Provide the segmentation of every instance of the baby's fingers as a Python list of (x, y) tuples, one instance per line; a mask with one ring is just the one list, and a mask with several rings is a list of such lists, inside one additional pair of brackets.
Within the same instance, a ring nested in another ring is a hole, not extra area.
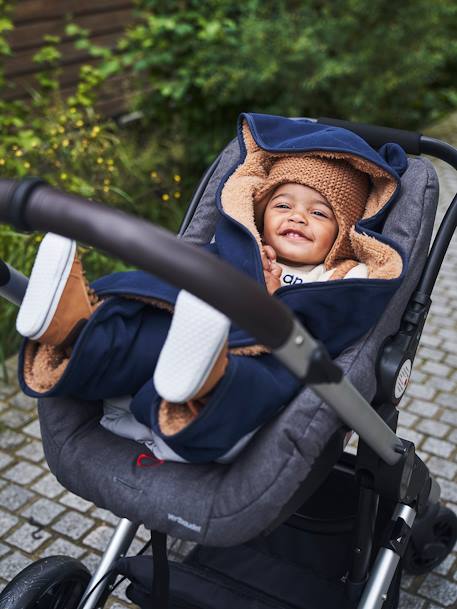
[(273, 247), (268, 245), (265, 245), (264, 248), (265, 253), (268, 258), (271, 262), (276, 262), (276, 253)]

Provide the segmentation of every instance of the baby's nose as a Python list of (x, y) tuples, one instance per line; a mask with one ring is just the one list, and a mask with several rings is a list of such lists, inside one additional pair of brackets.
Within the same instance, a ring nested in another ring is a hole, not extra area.
[(298, 223), (307, 223), (307, 220), (305, 215), (304, 214), (300, 214), (295, 212), (289, 217), (289, 221), (295, 222)]

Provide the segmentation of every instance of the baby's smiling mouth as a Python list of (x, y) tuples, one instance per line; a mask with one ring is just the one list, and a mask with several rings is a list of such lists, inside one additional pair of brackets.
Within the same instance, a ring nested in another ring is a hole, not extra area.
[(294, 229), (286, 229), (280, 233), (280, 235), (289, 239), (305, 240), (307, 241), (311, 240), (302, 232)]

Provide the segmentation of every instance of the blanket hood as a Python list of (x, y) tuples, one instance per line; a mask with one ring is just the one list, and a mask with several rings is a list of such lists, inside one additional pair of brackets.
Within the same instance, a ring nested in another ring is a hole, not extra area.
[[(219, 194), (219, 202), (221, 211), (248, 231), (260, 249), (262, 220), (266, 201), (272, 189), (268, 189), (270, 172), (280, 158), (310, 157), (314, 159), (344, 160), (368, 178), (368, 194), (362, 216), (354, 216), (350, 222), (342, 222), (338, 215), (339, 232), (333, 247), (325, 261), (327, 269), (334, 268), (332, 279), (341, 279), (351, 267), (361, 262), (366, 263), (369, 278), (390, 280), (401, 276), (403, 267), (402, 256), (395, 246), (382, 237), (376, 229), (382, 226), (383, 216), (399, 189), (399, 175), (406, 167), (406, 158), (402, 149), (396, 144), (388, 144), (377, 153), (360, 137), (344, 129), (322, 125), (303, 119), (297, 120), (258, 114), (242, 114), (239, 119), (238, 138), (242, 156), (240, 163), (226, 179)], [(301, 178), (290, 175), (275, 183), (275, 187), (286, 182), (299, 182)], [(303, 182), (317, 189), (314, 184)]]

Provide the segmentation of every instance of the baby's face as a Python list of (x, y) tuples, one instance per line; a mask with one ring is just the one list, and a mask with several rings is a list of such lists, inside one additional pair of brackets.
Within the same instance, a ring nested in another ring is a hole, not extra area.
[(326, 198), (310, 187), (295, 183), (287, 183), (280, 186), (269, 196), (264, 215), (263, 241), (275, 250), (279, 261), (293, 265), (311, 264), (315, 265), (323, 262), (333, 245), (338, 233), (338, 225), (332, 209)]

